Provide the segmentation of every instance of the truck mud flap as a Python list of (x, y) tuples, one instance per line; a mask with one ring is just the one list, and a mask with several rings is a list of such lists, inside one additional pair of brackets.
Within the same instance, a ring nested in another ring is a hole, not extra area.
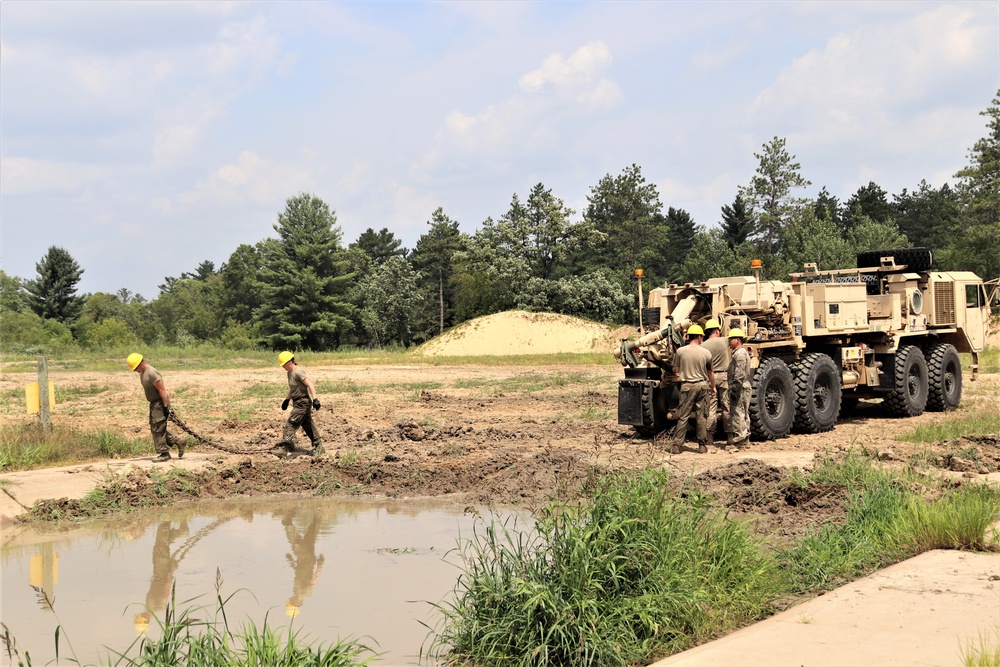
[(627, 425), (638, 427), (647, 427), (651, 425), (644, 421), (643, 395), (646, 388), (651, 392), (658, 383), (653, 381), (631, 380), (621, 380), (619, 384), (618, 399), (618, 424)]

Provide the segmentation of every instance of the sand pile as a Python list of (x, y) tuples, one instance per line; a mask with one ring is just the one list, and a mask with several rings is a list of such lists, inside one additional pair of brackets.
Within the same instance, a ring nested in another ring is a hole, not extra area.
[(612, 350), (618, 346), (621, 337), (627, 337), (632, 330), (630, 327), (615, 327), (560, 314), (519, 311), (507, 311), (470, 320), (429, 341), (417, 349), (418, 353), (428, 356), (443, 356), (508, 355), (607, 352), (610, 356)]

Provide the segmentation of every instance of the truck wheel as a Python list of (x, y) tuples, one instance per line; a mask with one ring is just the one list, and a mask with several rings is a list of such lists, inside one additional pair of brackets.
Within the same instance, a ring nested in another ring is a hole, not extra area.
[(892, 414), (899, 416), (917, 416), (923, 412), (927, 403), (928, 395), (928, 368), (926, 360), (920, 348), (914, 345), (907, 345), (899, 348), (895, 355), (894, 367), (895, 375), (894, 389), (885, 397), (885, 405)]
[(955, 409), (960, 402), (962, 391), (962, 373), (960, 357), (954, 345), (938, 343), (928, 347), (925, 353), (928, 367), (928, 390), (927, 409), (931, 411), (949, 411)]
[(930, 270), (933, 265), (933, 254), (931, 248), (921, 247), (906, 248), (864, 251), (857, 253), (857, 268), (864, 268), (879, 267), (881, 257), (893, 257), (897, 264), (908, 266), (906, 271), (917, 272)]
[(644, 436), (654, 436), (666, 427), (666, 422), (665, 413), (659, 409), (657, 402), (660, 392), (652, 384), (646, 383), (642, 388), (641, 403), (643, 425), (634, 427), (637, 433)]
[(805, 353), (798, 362), (791, 365), (790, 369), (794, 378), (795, 394), (795, 413), (794, 424), (797, 429), (807, 433), (816, 433), (832, 430), (835, 424), (840, 410), (842, 379), (840, 371), (830, 356), (820, 353)]
[(751, 394), (749, 410), (751, 433), (758, 438), (769, 440), (785, 437), (791, 430), (795, 412), (793, 383), (791, 373), (786, 363), (780, 359), (771, 357), (764, 360), (757, 369), (751, 381)]

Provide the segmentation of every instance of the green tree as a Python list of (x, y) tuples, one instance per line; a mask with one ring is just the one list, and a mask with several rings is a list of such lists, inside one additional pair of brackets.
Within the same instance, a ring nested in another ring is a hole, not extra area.
[(700, 227), (696, 234), (691, 248), (680, 267), (676, 278), (677, 282), (698, 282), (712, 278), (749, 275), (750, 271), (750, 263), (756, 254), (753, 244), (746, 242), (733, 246), (729, 237), (720, 229), (706, 230)]
[(623, 286), (630, 286), (635, 268), (643, 268), (653, 283), (666, 275), (666, 259), (671, 251), (666, 221), (661, 212), (662, 206), (656, 185), (646, 182), (638, 165), (633, 164), (616, 177), (605, 175), (588, 195), (588, 205), (583, 214), (586, 226), (580, 230), (585, 240), (574, 261), (582, 271), (607, 268), (619, 276)]
[(842, 227), (840, 204), (839, 200), (828, 192), (827, 188), (824, 186), (820, 191), (814, 203), (814, 212), (817, 218), (821, 220), (828, 220), (834, 223), (838, 228)]
[(406, 250), (402, 247), (402, 242), (387, 228), (383, 228), (376, 233), (373, 228), (369, 228), (360, 235), (355, 243), (351, 244), (348, 248), (358, 248), (368, 256), (375, 265), (380, 265), (390, 258), (406, 256)]
[(0, 269), (0, 312), (19, 312), (28, 306), (27, 296), (22, 279), (18, 277), (9, 275)]
[(219, 298), (219, 319), (226, 321), (231, 320), (240, 324), (250, 324), (261, 304), (261, 291), (258, 277), (262, 262), (262, 255), (259, 247), (241, 243), (219, 270), (220, 289)]
[(418, 275), (406, 259), (399, 256), (386, 258), (359, 282), (359, 290), (364, 296), (359, 312), (359, 318), (369, 344), (374, 347), (381, 347), (395, 342), (402, 346), (408, 346), (412, 341), (412, 325), (421, 304), (415, 299), (400, 298), (400, 295), (417, 294)]
[(964, 224), (962, 206), (957, 192), (946, 183), (939, 189), (935, 189), (922, 179), (915, 192), (910, 193), (905, 189), (898, 195), (894, 195), (895, 217), (900, 229), (914, 245), (928, 247), (938, 250), (943, 249), (952, 242), (957, 230), (963, 229)]
[(429, 306), (421, 311), (425, 315), (414, 327), (420, 337), (443, 333), (445, 328), (454, 324), (455, 300), (452, 278), (454, 271), (454, 255), (465, 248), (465, 240), (458, 227), (458, 222), (453, 220), (444, 213), (443, 208), (437, 207), (428, 223), (429, 229), (418, 239), (411, 258), (414, 267), (420, 275), (420, 300)]
[(863, 216), (874, 222), (882, 223), (894, 218), (896, 211), (895, 206), (888, 201), (888, 193), (874, 182), (870, 182), (865, 186), (860, 188), (846, 201), (841, 217), (842, 230), (847, 233)]
[(677, 209), (669, 207), (665, 218), (670, 242), (670, 252), (667, 262), (667, 275), (670, 280), (676, 280), (680, 267), (690, 252), (693, 246), (697, 229), (694, 221), (690, 214), (682, 209)]
[(454, 273), (451, 281), (455, 289), (456, 319), (460, 321), (509, 309), (517, 305), (520, 295), (524, 293), (533, 276), (530, 265), (523, 255), (511, 246), (507, 232), (509, 228), (505, 223), (498, 223), (488, 218), (474, 234), (466, 239), (465, 249), (454, 254)]
[(786, 150), (786, 139), (775, 136), (769, 143), (763, 145), (763, 152), (754, 154), (759, 164), (749, 185), (740, 188), (740, 192), (747, 200), (755, 212), (755, 236), (761, 243), (768, 256), (774, 256), (781, 239), (782, 232), (793, 218), (801, 217), (800, 209), (804, 206), (804, 200), (792, 196), (794, 189), (808, 186), (812, 183), (800, 175), (801, 166)]
[(731, 250), (743, 244), (749, 239), (753, 229), (753, 211), (741, 193), (737, 193), (732, 205), (724, 205), (721, 210), (722, 215), (721, 230)]
[(260, 246), (262, 260), (259, 276), (262, 301), (258, 318), (265, 344), (272, 348), (325, 350), (339, 345), (342, 337), (352, 326), (351, 317), (353, 308), (348, 299), (348, 293), (355, 276), (350, 270), (341, 241), (342, 234), (334, 213), (323, 200), (311, 194), (301, 193), (289, 199), (274, 228), (278, 235), (278, 239), (269, 239)]
[(782, 237), (782, 250), (774, 266), (783, 275), (794, 272), (802, 272), (805, 263), (815, 262), (820, 270), (840, 269), (853, 266), (857, 263), (852, 249), (832, 221), (817, 218), (813, 207), (808, 206), (798, 209), (788, 221)]
[(72, 333), (67, 326), (54, 319), (44, 319), (27, 308), (20, 311), (4, 312), (2, 316), (2, 326), (0, 326), (0, 349), (19, 354), (33, 354), (62, 352), (76, 348)]
[[(856, 220), (855, 224), (848, 231), (845, 236), (845, 241), (850, 252), (856, 254), (863, 251), (892, 248), (908, 247), (910, 243), (906, 235), (901, 232), (895, 221), (891, 219), (881, 222), (862, 216)], [(847, 268), (850, 264), (843, 267), (830, 267), (833, 268)]]
[(51, 246), (41, 260), (36, 264), (37, 278), (26, 283), (25, 287), (28, 293), (29, 305), (36, 314), (45, 319), (52, 319), (71, 327), (78, 317), (83, 306), (84, 297), (76, 295), (76, 288), (83, 271), (67, 250), (56, 246)]
[(967, 209), (966, 214), (974, 224), (996, 224), (1000, 219), (1000, 91), (999, 89), (990, 106), (979, 114), (987, 118), (987, 135), (974, 144), (968, 155), (970, 164), (954, 175), (959, 179), (958, 189), (961, 201)]

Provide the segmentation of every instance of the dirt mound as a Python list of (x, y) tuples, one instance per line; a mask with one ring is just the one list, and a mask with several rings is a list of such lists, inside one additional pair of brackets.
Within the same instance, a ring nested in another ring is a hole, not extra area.
[(502, 356), (536, 354), (611, 352), (618, 344), (620, 340), (631, 332), (630, 327), (615, 327), (557, 313), (535, 313), (524, 311), (508, 311), (474, 319), (463, 323), (418, 348), (416, 353), (428, 356), (458, 356), (491, 355)]

